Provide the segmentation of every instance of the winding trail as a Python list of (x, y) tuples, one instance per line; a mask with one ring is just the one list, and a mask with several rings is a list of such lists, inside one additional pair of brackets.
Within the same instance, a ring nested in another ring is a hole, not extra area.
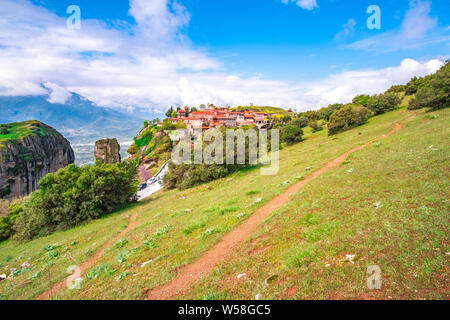
[(167, 300), (176, 298), (178, 295), (186, 293), (193, 284), (205, 276), (221, 261), (234, 250), (233, 249), (245, 241), (258, 228), (259, 224), (273, 212), (289, 201), (290, 196), (299, 191), (305, 184), (343, 162), (350, 154), (363, 148), (369, 145), (373, 142), (387, 137), (401, 129), (401, 125), (397, 123), (392, 131), (384, 135), (377, 139), (372, 140), (354, 148), (328, 163), (320, 169), (314, 172), (303, 180), (299, 181), (288, 188), (282, 193), (274, 198), (254, 212), (250, 217), (224, 236), (217, 244), (196, 261), (180, 269), (176, 277), (161, 286), (155, 287), (149, 290), (147, 294), (147, 299), (152, 300)]
[[(95, 265), (95, 264), (102, 255), (107, 248), (117, 241), (127, 233), (135, 228), (137, 224), (136, 220), (138, 215), (135, 214), (130, 217), (129, 222), (127, 227), (118, 234), (105, 243), (96, 253), (80, 266), (80, 270), (81, 274), (85, 273), (89, 269)], [(62, 281), (54, 285), (49, 289), (36, 297), (36, 300), (47, 300), (52, 298), (54, 294), (61, 290), (66, 284), (67, 277)]]

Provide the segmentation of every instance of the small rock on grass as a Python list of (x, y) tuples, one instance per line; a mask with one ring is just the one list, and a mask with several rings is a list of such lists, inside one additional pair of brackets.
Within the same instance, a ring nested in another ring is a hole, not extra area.
[(354, 264), (354, 259), (356, 258), (356, 254), (347, 254), (345, 258), (345, 260), (351, 263), (352, 264)]
[(153, 259), (150, 260), (145, 262), (141, 264), (141, 267), (145, 267), (145, 266), (153, 261)]
[(260, 300), (262, 295), (261, 294), (257, 294), (256, 296), (255, 294), (255, 300)]
[(244, 273), (237, 275), (237, 279), (241, 279), (246, 277), (247, 275)]

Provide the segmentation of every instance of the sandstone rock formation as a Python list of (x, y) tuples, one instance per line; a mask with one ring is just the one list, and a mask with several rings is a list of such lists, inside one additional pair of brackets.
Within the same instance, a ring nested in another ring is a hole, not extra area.
[(55, 172), (64, 167), (74, 162), (75, 158), (74, 153), (68, 140), (64, 138), (61, 134), (51, 127), (38, 121), (34, 121), (6, 124), (1, 125), (0, 138), (0, 198), (6, 198), (10, 199), (17, 196), (24, 196), (29, 194), (38, 188), (38, 183), (40, 179), (49, 173)]
[(95, 143), (95, 149), (94, 151), (95, 155), (95, 159), (104, 163), (113, 164), (121, 161), (120, 150), (120, 146), (116, 138), (111, 139), (106, 139), (100, 140)]

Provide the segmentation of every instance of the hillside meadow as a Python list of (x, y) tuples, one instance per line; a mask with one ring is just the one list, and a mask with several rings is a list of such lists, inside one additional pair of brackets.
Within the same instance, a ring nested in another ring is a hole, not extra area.
[[(181, 267), (194, 261), (216, 244), (224, 234), (236, 227), (253, 212), (285, 189), (349, 150), (390, 132), (397, 122), (404, 127), (395, 134), (352, 154), (344, 163), (310, 182), (282, 208), (271, 215), (250, 238), (229, 257), (181, 298), (204, 299), (253, 299), (257, 293), (268, 299), (351, 298), (447, 298), (449, 193), (448, 160), (448, 109), (430, 113), (401, 109), (369, 119), (367, 124), (330, 137), (325, 130), (315, 133), (305, 128), (305, 141), (282, 149), (280, 153), (280, 170), (276, 176), (261, 176), (258, 168), (241, 170), (226, 178), (183, 191), (163, 190), (140, 202), (99, 220), (23, 244), (8, 241), (0, 244), (0, 274), (17, 267), (12, 278), (0, 282), (0, 299), (33, 299), (67, 276), (66, 269), (72, 265), (81, 265), (127, 226), (131, 216), (137, 216), (137, 226), (117, 241), (111, 243), (95, 265), (85, 273), (79, 290), (63, 289), (53, 294), (53, 299), (144, 299), (148, 290), (173, 278)], [(382, 291), (369, 291), (365, 284), (367, 265), (380, 265), (383, 279)], [(354, 264), (345, 261), (345, 254), (355, 254)], [(243, 273), (247, 275), (238, 281), (237, 275)], [(30, 266), (20, 269), (24, 262), (29, 262)]]

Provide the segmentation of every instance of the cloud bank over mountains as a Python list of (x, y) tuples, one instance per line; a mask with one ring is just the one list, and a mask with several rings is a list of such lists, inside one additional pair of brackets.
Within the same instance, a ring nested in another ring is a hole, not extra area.
[[(66, 18), (58, 16), (46, 9), (25, 0), (3, 0), (0, 11), (0, 95), (39, 95), (50, 94), (48, 101), (54, 103), (62, 103), (70, 97), (69, 91), (78, 93), (99, 105), (134, 110), (138, 108), (165, 110), (171, 105), (184, 105), (197, 106), (202, 103), (214, 103), (220, 105), (244, 105), (250, 103), (294, 108), (302, 110), (320, 107), (331, 103), (348, 101), (358, 93), (378, 93), (392, 85), (406, 82), (413, 76), (422, 76), (436, 71), (443, 63), (437, 59), (421, 62), (410, 59), (403, 60), (400, 65), (378, 70), (357, 70), (332, 75), (320, 82), (304, 83), (267, 79), (261, 76), (243, 77), (223, 71), (222, 63), (202, 50), (194, 47), (183, 31), (188, 25), (190, 16), (185, 7), (175, 1), (161, 0), (131, 0), (129, 13), (135, 20), (135, 24), (119, 23), (112, 26), (97, 20), (82, 20), (82, 30), (66, 29)], [(302, 9), (311, 10), (317, 7), (316, 0), (300, 0), (295, 3)], [(431, 19), (418, 33), (433, 26)], [(415, 15), (423, 14), (427, 10), (422, 8)], [(412, 20), (414, 15), (406, 17)]]

